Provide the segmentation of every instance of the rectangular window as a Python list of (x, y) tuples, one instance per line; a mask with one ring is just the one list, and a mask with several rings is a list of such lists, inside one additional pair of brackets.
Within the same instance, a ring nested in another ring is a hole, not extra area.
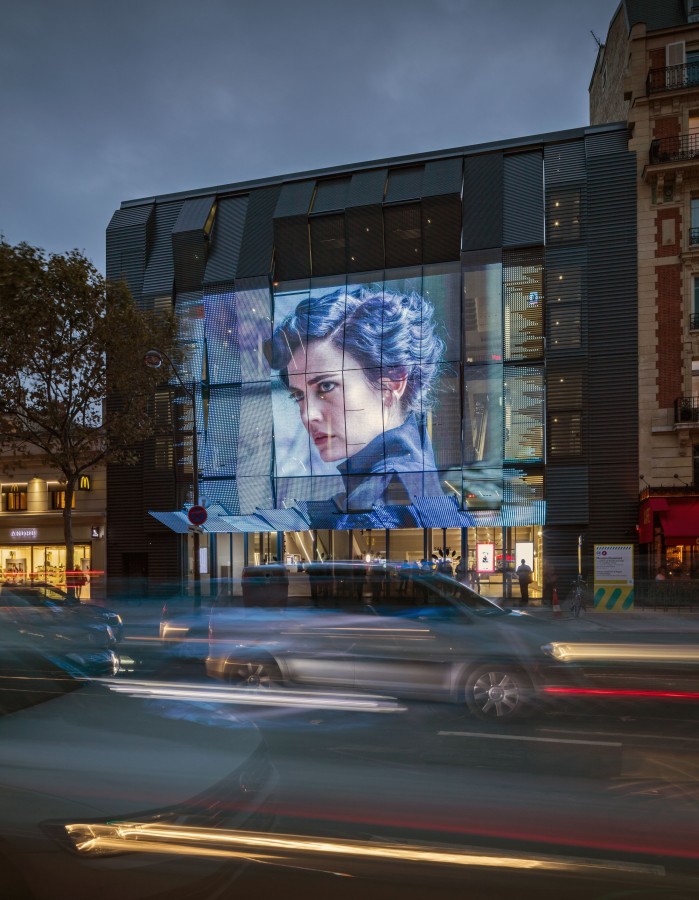
[(547, 243), (578, 242), (581, 238), (581, 194), (579, 190), (571, 189), (552, 189), (547, 199), (547, 216), (546, 227)]
[(544, 354), (544, 327), (543, 252), (539, 250), (505, 251), (503, 255), (503, 315), (505, 360), (524, 360), (541, 358)]
[(699, 329), (699, 276), (695, 276), (693, 279), (693, 298), (692, 311), (690, 317), (690, 329), (694, 330)]
[(699, 445), (694, 445), (693, 450), (693, 483), (694, 487), (699, 487)]
[[(692, 197), (690, 201), (690, 224), (689, 243), (691, 247), (699, 244), (699, 197)], [(696, 139), (699, 140), (699, 134)]]
[[(66, 505), (66, 492), (61, 490), (56, 490), (51, 492), (52, 500), (52, 509), (56, 510), (61, 509), (65, 509)], [(75, 494), (74, 492), (72, 500), (71, 508), (75, 508)]]
[(582, 413), (578, 411), (561, 411), (549, 414), (548, 430), (549, 446), (549, 458), (556, 458), (580, 456), (582, 452)]
[(5, 502), (4, 507), (6, 511), (21, 511), (27, 509), (27, 491), (26, 486), (18, 486), (14, 485), (3, 490)]

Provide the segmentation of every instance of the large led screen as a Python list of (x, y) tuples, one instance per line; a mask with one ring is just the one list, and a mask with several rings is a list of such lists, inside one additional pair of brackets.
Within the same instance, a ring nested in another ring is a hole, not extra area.
[[(200, 354), (207, 377), (205, 460), (203, 478), (208, 492), (234, 514), (254, 512), (256, 508), (285, 507), (296, 501), (333, 501), (338, 511), (356, 512), (378, 505), (411, 504), (415, 497), (453, 497), (461, 507), (498, 508), (503, 499), (503, 363), (498, 348), (496, 324), (481, 314), (464, 318), (465, 298), (500, 308), (500, 265), (479, 268), (466, 293), (459, 264), (444, 264), (400, 270), (400, 278), (383, 272), (275, 284), (274, 291), (257, 279), (212, 288), (204, 295), (205, 345)], [(482, 328), (488, 328), (490, 352), (471, 359), (470, 350)], [(485, 281), (478, 273), (492, 270), (493, 278)]]
[(411, 503), (414, 496), (438, 496), (448, 492), (449, 468), (460, 465), (460, 400), (458, 366), (460, 322), (459, 273), (453, 270), (427, 274), (422, 271), (411, 278), (316, 284), (302, 290), (277, 290), (274, 299), (274, 328), (267, 355), (271, 366), (275, 459), (278, 499), (333, 499), (339, 508), (351, 511), (370, 508), (374, 504)]

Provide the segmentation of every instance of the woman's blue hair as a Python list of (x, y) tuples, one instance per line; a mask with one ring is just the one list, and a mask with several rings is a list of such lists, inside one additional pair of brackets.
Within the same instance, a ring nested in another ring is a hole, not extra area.
[(268, 355), (272, 368), (279, 370), (283, 379), (287, 383), (287, 367), (294, 352), (314, 340), (327, 340), (352, 357), (365, 372), (366, 379), (379, 389), (384, 378), (400, 380), (406, 377), (406, 388), (402, 398), (404, 412), (420, 412), (431, 405), (433, 390), (439, 376), (438, 365), (441, 361), (445, 347), (443, 340), (436, 334), (433, 305), (416, 292), (404, 293), (385, 291), (374, 284), (351, 290), (339, 289), (321, 297), (304, 299), (274, 331)]

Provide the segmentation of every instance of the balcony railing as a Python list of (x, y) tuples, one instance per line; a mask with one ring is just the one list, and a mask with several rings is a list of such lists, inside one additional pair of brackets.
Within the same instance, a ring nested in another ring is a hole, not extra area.
[(699, 423), (699, 397), (682, 397), (675, 400), (675, 424), (688, 423)]
[(699, 330), (699, 314), (691, 314), (690, 317), (690, 330)]
[(693, 227), (689, 229), (689, 247), (699, 245), (699, 227)]
[(649, 158), (650, 165), (666, 162), (672, 162), (699, 158), (699, 133), (689, 133), (653, 140), (650, 145)]
[(692, 62), (673, 66), (651, 69), (647, 77), (647, 95), (659, 92), (699, 86), (699, 63)]

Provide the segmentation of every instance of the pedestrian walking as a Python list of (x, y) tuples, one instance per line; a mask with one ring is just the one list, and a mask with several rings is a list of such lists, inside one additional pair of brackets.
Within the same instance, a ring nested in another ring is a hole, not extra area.
[(518, 579), (520, 588), (521, 606), (527, 606), (529, 601), (529, 586), (532, 581), (532, 575), (533, 575), (531, 567), (526, 563), (525, 559), (522, 559), (520, 564), (516, 570), (516, 574)]

